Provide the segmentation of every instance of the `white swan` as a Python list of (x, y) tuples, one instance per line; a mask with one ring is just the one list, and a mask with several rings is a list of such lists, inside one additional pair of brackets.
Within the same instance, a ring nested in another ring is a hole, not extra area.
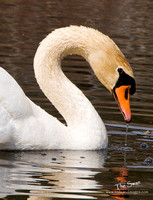
[(129, 93), (132, 94), (135, 92), (135, 83), (132, 70), (130, 66), (121, 52), (112, 40), (108, 37), (94, 29), (81, 26), (69, 26), (71, 27), (62, 28), (55, 30), (44, 39), (39, 46), (34, 59), (34, 69), (36, 78), (42, 90), (46, 96), (58, 110), (66, 120), (67, 126), (64, 125), (54, 117), (50, 115), (32, 102), (24, 93), (17, 83), (4, 69), (0, 68), (0, 149), (62, 149), (87, 150), (102, 149), (107, 147), (107, 135), (105, 127), (100, 117), (90, 102), (84, 95), (64, 74), (61, 68), (61, 62), (64, 57), (70, 54), (78, 54), (84, 57), (89, 63), (98, 78), (105, 87), (112, 93), (113, 93), (119, 104), (124, 117), (127, 122), (131, 121), (131, 116), (129, 104)]

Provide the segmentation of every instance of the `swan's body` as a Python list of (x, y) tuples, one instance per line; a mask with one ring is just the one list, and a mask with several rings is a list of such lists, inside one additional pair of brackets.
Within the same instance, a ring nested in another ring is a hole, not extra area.
[(61, 62), (64, 57), (70, 54), (78, 54), (82, 56), (88, 61), (99, 79), (111, 92), (119, 78), (117, 68), (121, 67), (128, 76), (133, 77), (132, 70), (122, 54), (115, 44), (106, 36), (96, 30), (84, 27), (71, 26), (66, 28), (57, 29), (46, 37), (39, 46), (34, 59), (34, 67), (36, 79), (44, 93), (52, 103), (56, 107), (66, 120), (67, 126), (63, 125), (62, 123), (33, 103), (24, 93), (20, 87), (16, 82), (6, 71), (1, 68), (0, 71), (0, 149), (73, 149), (77, 150), (96, 149), (102, 149), (107, 147), (107, 135), (105, 127), (100, 117), (90, 102), (78, 88), (71, 82), (67, 78), (63, 73), (61, 69)]

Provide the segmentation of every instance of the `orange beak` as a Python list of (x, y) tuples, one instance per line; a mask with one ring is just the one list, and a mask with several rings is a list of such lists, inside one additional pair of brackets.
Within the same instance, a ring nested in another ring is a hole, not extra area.
[(129, 123), (131, 121), (131, 117), (130, 102), (130, 97), (129, 99), (130, 94), (129, 91), (131, 86), (129, 85), (125, 85), (115, 88), (115, 98), (117, 101), (119, 105), (121, 111), (123, 115), (126, 122)]

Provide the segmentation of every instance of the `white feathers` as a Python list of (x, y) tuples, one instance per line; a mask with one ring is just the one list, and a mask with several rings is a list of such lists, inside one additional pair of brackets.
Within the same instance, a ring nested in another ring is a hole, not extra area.
[[(106, 47), (107, 39), (114, 47), (114, 43), (106, 36), (92, 29), (84, 27), (72, 27), (74, 26), (61, 29), (58, 29), (47, 36), (41, 43), (36, 53), (34, 60), (34, 67), (36, 78), (42, 90), (46, 96), (63, 116), (66, 121), (67, 126), (64, 125), (54, 117), (50, 115), (32, 102), (24, 93), (20, 87), (16, 82), (6, 71), (1, 68), (0, 71), (0, 149), (63, 149), (86, 150), (92, 150), (106, 148), (107, 146), (107, 135), (105, 127), (100, 117), (97, 112), (89, 101), (84, 95), (63, 73), (61, 66), (61, 61), (64, 56), (76, 53), (85, 57), (90, 62), (90, 55), (99, 48), (101, 53), (102, 51), (102, 44), (98, 48), (98, 43), (103, 42)], [(105, 71), (105, 78), (109, 72)], [(99, 61), (102, 67), (102, 60)], [(100, 69), (100, 74), (104, 71)], [(99, 59), (98, 57), (94, 57), (94, 59)]]

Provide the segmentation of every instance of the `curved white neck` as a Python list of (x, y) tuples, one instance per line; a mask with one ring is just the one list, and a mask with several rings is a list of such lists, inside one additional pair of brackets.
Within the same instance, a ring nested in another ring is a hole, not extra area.
[(84, 95), (64, 74), (61, 68), (61, 62), (64, 57), (70, 54), (77, 54), (83, 56), (87, 60), (88, 60), (90, 64), (90, 55), (94, 47), (93, 43), (91, 44), (84, 39), (88, 37), (88, 32), (83, 34), (79, 31), (75, 30), (69, 29), (65, 32), (64, 29), (59, 29), (58, 32), (54, 31), (43, 40), (38, 49), (35, 56), (34, 63), (35, 76), (42, 90), (47, 97), (62, 115), (66, 121), (68, 125), (73, 127), (76, 126), (80, 126), (83, 124), (95, 124), (94, 119), (101, 121), (99, 116), (94, 108), (90, 102)]

